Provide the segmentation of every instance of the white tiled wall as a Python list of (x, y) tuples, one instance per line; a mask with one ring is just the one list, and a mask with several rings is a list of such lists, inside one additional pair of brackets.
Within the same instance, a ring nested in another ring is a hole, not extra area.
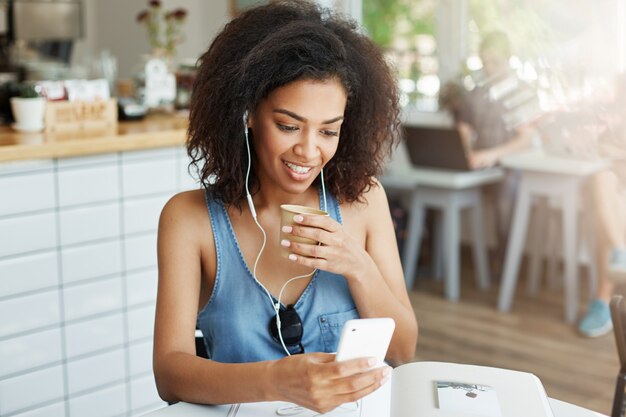
[(93, 417), (105, 417), (124, 416), (126, 411), (127, 401), (127, 394), (125, 384), (121, 384), (84, 395), (73, 397), (69, 402), (69, 415), (72, 417), (82, 417), (86, 416)]
[(79, 168), (70, 168), (60, 169), (57, 176), (59, 197), (59, 206), (64, 207), (83, 204), (91, 204), (101, 202), (116, 200), (120, 198), (119, 169), (118, 164), (105, 164), (107, 165), (83, 166)]
[[(16, 195), (19, 194), (23, 197), (16, 199), (2, 199), (2, 204), (0, 204), (0, 215), (4, 215), (14, 213), (23, 213), (54, 208), (54, 188), (53, 177), (48, 171), (33, 173), (0, 177), (0, 196)], [(28, 192), (23, 191), (28, 190)]]
[(11, 255), (18, 255), (34, 251), (54, 248), (57, 244), (56, 240), (57, 230), (55, 213), (45, 213), (15, 217), (8, 217), (0, 219), (0, 248), (0, 258)]
[(120, 239), (94, 243), (61, 249), (61, 257), (63, 281), (66, 285), (88, 279), (102, 277), (107, 275), (118, 274), (122, 272), (122, 243)]
[(70, 395), (89, 390), (108, 384), (115, 383), (120, 383), (124, 381), (126, 370), (124, 355), (124, 351), (120, 349), (113, 351), (87, 357), (82, 359), (69, 361), (67, 365), (68, 389)]
[(38, 404), (43, 404), (60, 400), (64, 398), (63, 367), (59, 365), (37, 371), (24, 374), (6, 379), (0, 380), (0, 407), (3, 412), (3, 416), (10, 416), (15, 412), (32, 406)]
[(0, 340), (4, 340), (8, 337), (15, 336), (28, 332), (39, 330), (48, 327), (60, 325), (60, 307), (59, 303), (58, 290), (52, 290), (36, 294), (32, 294), (8, 298), (0, 302), (0, 315), (3, 319), (0, 322)]
[(66, 326), (65, 330), (66, 350), (66, 354), (67, 358), (71, 359), (105, 349), (116, 348), (123, 346), (125, 340), (124, 335), (124, 317), (122, 313), (118, 313), (90, 320), (83, 321)]
[(16, 417), (66, 417), (65, 410), (65, 402), (58, 402), (49, 406), (39, 407), (29, 411), (13, 415)]
[(119, 238), (121, 233), (120, 208), (119, 203), (114, 203), (102, 204), (95, 206), (82, 207), (71, 209), (62, 210), (59, 215), (60, 223), (60, 242), (62, 246), (74, 245), (80, 243), (111, 238)]
[(182, 148), (166, 148), (144, 151), (108, 154), (58, 160), (0, 164), (0, 414), (4, 417), (72, 417), (76, 416), (119, 417), (140, 414), (166, 405), (158, 397), (152, 374), (152, 338), (157, 279), (156, 258), (156, 233), (160, 211), (167, 200), (176, 192), (199, 187), (187, 172), (188, 158)]
[(10, 375), (22, 372), (45, 365), (56, 363), (60, 363), (62, 359), (62, 354), (61, 331), (58, 326), (50, 330), (33, 333), (29, 333), (23, 336), (6, 339), (0, 342), (0, 356), (2, 360), (0, 363), (0, 377), (6, 377)]
[(58, 262), (56, 248), (46, 252), (30, 255), (11, 257), (0, 260), (0, 299), (22, 293), (44, 289), (48, 289), (57, 286), (59, 281), (58, 274)]

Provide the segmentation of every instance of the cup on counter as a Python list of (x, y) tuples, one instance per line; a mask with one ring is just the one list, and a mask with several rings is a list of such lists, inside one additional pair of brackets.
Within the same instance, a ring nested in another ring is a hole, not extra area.
[[(283, 226), (293, 226), (295, 224), (293, 217), (298, 214), (305, 215), (315, 215), (328, 216), (328, 213), (322, 210), (317, 209), (305, 206), (284, 204), (280, 206), (281, 210), (281, 227), (279, 243), (284, 239), (294, 242), (313, 244), (318, 244), (318, 242), (314, 240), (293, 235), (289, 233), (284, 233), (282, 230)], [(284, 247), (281, 245), (280, 253), (282, 257), (287, 258), (291, 252), (289, 248)]]
[(10, 105), (15, 122), (12, 126), (14, 129), (20, 132), (41, 132), (44, 128), (44, 120), (46, 103), (46, 99), (42, 97), (33, 97), (29, 98), (17, 97), (12, 97), (10, 100)]

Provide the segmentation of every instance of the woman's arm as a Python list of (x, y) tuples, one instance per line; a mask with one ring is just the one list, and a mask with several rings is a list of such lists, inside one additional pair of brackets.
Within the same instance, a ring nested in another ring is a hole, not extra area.
[(391, 217), (386, 194), (381, 184), (377, 183), (367, 194), (367, 206), (366, 210), (367, 228), (366, 252), (369, 256), (369, 262), (362, 263), (362, 269), (355, 274), (351, 288), (358, 309), (363, 317), (393, 317), (396, 323), (396, 327), (386, 359), (392, 364), (397, 365), (413, 360), (415, 353), (418, 334), (418, 327), (417, 320), (409, 299), (396, 241), (395, 233)]
[[(215, 274), (215, 250), (202, 193), (190, 192), (177, 195), (168, 202), (162, 212), (159, 225), (158, 246), (159, 277), (154, 340), (153, 367), (158, 390), (162, 399), (170, 402), (183, 401), (197, 403), (232, 403), (275, 400), (290, 401), (317, 411), (327, 411), (344, 402), (349, 402), (368, 394), (379, 387), (384, 380), (385, 368), (366, 371), (370, 366), (366, 360), (358, 360), (336, 363), (332, 354), (304, 354), (273, 361), (239, 364), (226, 364), (200, 358), (195, 355), (194, 333), (201, 287), (201, 274)], [(202, 264), (210, 271), (203, 271)]]
[(378, 181), (365, 195), (366, 203), (356, 210), (361, 211), (359, 222), (365, 229), (366, 242), (365, 247), (345, 232), (343, 226), (328, 217), (320, 216), (304, 216), (300, 226), (295, 226), (292, 231), (293, 235), (303, 236), (321, 242), (322, 246), (296, 243), (290, 243), (290, 252), (304, 256), (297, 256), (295, 262), (311, 267), (325, 270), (342, 275), (346, 278), (355, 303), (361, 317), (391, 317), (396, 321), (396, 327), (387, 356), (387, 361), (394, 365), (410, 361), (414, 357), (418, 333), (417, 322), (407, 293), (393, 226), (385, 193)]

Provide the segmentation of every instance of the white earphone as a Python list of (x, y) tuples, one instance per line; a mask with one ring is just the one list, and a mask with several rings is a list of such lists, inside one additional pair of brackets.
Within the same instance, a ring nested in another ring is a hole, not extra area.
[[(282, 346), (287, 355), (292, 356), (287, 348), (282, 337), (280, 316), (279, 314), (281, 302), (280, 301), (284, 290), (288, 284), (297, 279), (306, 278), (311, 276), (318, 270), (316, 269), (309, 273), (291, 278), (281, 287), (278, 298), (275, 304), (270, 293), (262, 283), (257, 278), (256, 272), (259, 261), (267, 241), (267, 236), (265, 231), (258, 221), (256, 212), (251, 194), (250, 194), (248, 182), (252, 163), (248, 133), (248, 118), (249, 114), (246, 109), (243, 115), (244, 132), (248, 159), (248, 163), (245, 182), (247, 202), (256, 225), (261, 230), (263, 237), (263, 242), (255, 261), (252, 272), (254, 280), (261, 286), (266, 293), (274, 309), (276, 316), (276, 320), (277, 332)], [(327, 211), (326, 198), (323, 169), (320, 172), (321, 177), (324, 211)]]

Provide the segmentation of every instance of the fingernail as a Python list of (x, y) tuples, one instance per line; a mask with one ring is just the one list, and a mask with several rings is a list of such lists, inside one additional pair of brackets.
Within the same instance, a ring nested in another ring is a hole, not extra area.
[(380, 383), (381, 386), (386, 384), (390, 379), (390, 376), (387, 376), (383, 378)]
[(297, 256), (294, 254), (290, 254), (288, 258), (292, 261), (296, 261), (297, 260)]
[(293, 218), (294, 221), (297, 222), (302, 222), (304, 220), (303, 216), (299, 215), (295, 215)]
[(377, 363), (377, 359), (375, 358), (369, 358), (368, 361), (368, 365), (369, 367), (373, 367)]
[(391, 373), (391, 368), (387, 366), (383, 371), (382, 375), (384, 376), (382, 377), (388, 378)]
[(286, 226), (288, 225), (281, 227), (282, 232), (287, 233), (291, 233), (293, 229), (292, 226)]
[(281, 245), (284, 247), (289, 247), (290, 245), (290, 241), (285, 239), (281, 240)]

